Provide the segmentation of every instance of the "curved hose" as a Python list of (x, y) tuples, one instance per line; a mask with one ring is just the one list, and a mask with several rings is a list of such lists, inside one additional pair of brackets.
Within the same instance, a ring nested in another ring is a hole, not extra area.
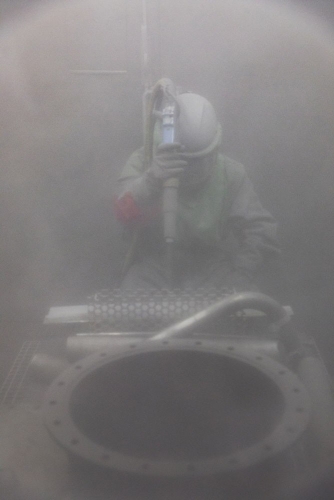
[(217, 317), (221, 317), (235, 313), (243, 309), (248, 308), (258, 310), (265, 313), (271, 321), (271, 329), (276, 331), (290, 320), (290, 316), (278, 302), (266, 295), (256, 292), (242, 292), (224, 298), (220, 301), (210, 306), (196, 314), (171, 326), (166, 328), (152, 338), (152, 340), (158, 340), (180, 336), (187, 333), (190, 333), (199, 327), (202, 327), (207, 321)]

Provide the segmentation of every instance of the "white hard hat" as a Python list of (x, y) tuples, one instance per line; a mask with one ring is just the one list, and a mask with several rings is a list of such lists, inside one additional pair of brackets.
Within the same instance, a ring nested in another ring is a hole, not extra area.
[(185, 149), (185, 155), (190, 158), (199, 158), (207, 155), (214, 151), (220, 143), (221, 139), (221, 127), (219, 123), (214, 109), (211, 103), (205, 98), (197, 94), (188, 92), (178, 95), (176, 99), (179, 108), (178, 121), (178, 140)]

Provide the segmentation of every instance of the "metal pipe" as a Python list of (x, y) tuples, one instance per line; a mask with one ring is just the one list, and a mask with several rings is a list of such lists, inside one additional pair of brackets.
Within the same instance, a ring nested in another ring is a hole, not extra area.
[(64, 370), (69, 367), (69, 363), (65, 359), (49, 355), (45, 353), (36, 353), (31, 360), (29, 367), (29, 375), (39, 382), (50, 383), (54, 379)]
[[(66, 350), (67, 358), (71, 361), (75, 361), (95, 352), (105, 349), (110, 350), (133, 343), (137, 339), (150, 339), (151, 332), (144, 332), (136, 333), (130, 332), (123, 336), (116, 336), (105, 334), (75, 335), (67, 338), (66, 345)], [(260, 354), (265, 354), (277, 360), (281, 359), (277, 340), (271, 339), (250, 338), (233, 336), (234, 337), (218, 337), (205, 336), (205, 340), (215, 340), (220, 347), (240, 347), (245, 350), (256, 352)]]
[(275, 300), (263, 294), (256, 292), (244, 292), (229, 296), (190, 317), (162, 330), (161, 332), (153, 336), (151, 340), (159, 340), (179, 336), (193, 332), (196, 329), (205, 325), (207, 321), (219, 317), (235, 313), (246, 308), (253, 308), (262, 311), (268, 315), (272, 322), (270, 327), (272, 331), (276, 331), (290, 320), (290, 316), (282, 306)]
[(108, 350), (108, 351), (133, 342), (136, 337), (128, 338), (116, 338), (109, 335), (93, 335), (81, 336), (71, 336), (67, 338), (66, 345), (66, 355), (68, 360), (73, 362), (95, 352), (102, 350)]

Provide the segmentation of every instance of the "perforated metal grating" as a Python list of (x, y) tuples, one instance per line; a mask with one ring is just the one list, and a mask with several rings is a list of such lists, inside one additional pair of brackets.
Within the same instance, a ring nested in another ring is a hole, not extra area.
[(29, 403), (37, 406), (41, 403), (45, 389), (45, 384), (43, 380), (37, 382), (36, 378), (32, 381), (31, 372), (31, 362), (34, 356), (38, 353), (48, 353), (53, 356), (57, 356), (62, 350), (62, 345), (66, 342), (62, 339), (53, 338), (46, 340), (41, 340), (37, 338), (23, 341), (16, 355), (0, 388), (0, 406), (13, 407), (21, 403)]
[(207, 289), (187, 290), (172, 290), (150, 291), (146, 290), (124, 291), (117, 289), (103, 290), (88, 298), (88, 317), (93, 329), (97, 331), (103, 331), (110, 329), (124, 331), (157, 331), (180, 320), (187, 318), (234, 292), (230, 290)]
[(28, 390), (28, 376), (27, 376), (30, 363), (33, 356), (41, 347), (41, 341), (35, 340), (28, 340), (23, 342), (0, 389), (0, 404), (5, 405), (13, 406), (18, 403), (31, 399), (31, 394)]

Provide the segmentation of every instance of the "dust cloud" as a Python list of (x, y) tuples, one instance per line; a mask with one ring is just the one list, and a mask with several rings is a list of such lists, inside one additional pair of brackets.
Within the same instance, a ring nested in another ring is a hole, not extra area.
[[(0, 77), (0, 278), (1, 288), (0, 313), (41, 317), (50, 305), (63, 305), (84, 302), (86, 295), (100, 288), (111, 287), (117, 282), (122, 254), (121, 234), (114, 219), (112, 205), (117, 175), (126, 158), (142, 142), (141, 99), (143, 88), (140, 47), (141, 0), (83, 0), (38, 4), (15, 15), (7, 15), (0, 26), (0, 53), (2, 70)], [(202, 94), (214, 103), (224, 131), (223, 148), (225, 153), (244, 163), (264, 205), (279, 221), (283, 251), (287, 294), (281, 300), (291, 304), (302, 321), (330, 353), (334, 345), (331, 336), (334, 321), (333, 310), (334, 141), (334, 41), (332, 29), (325, 20), (291, 4), (245, 0), (171, 0), (167, 2), (147, 0), (153, 80), (166, 75), (183, 87)], [(39, 452), (33, 449), (29, 457), (29, 471), (40, 470), (36, 484), (20, 470), (21, 489), (28, 488), (43, 498), (45, 477)], [(16, 447), (7, 442), (7, 461), (19, 464), (27, 437), (23, 435)], [(50, 480), (56, 493), (67, 492), (62, 460), (55, 464), (65, 485), (54, 484), (54, 475)], [(22, 422), (14, 419), (6, 433), (12, 437)], [(52, 472), (52, 456), (47, 471)]]
[[(140, 47), (141, 1), (103, 0), (39, 4), (3, 21), (0, 36), (2, 71), (0, 78), (1, 134), (1, 224), (3, 237), (0, 244), (1, 308), (7, 310), (42, 313), (50, 305), (82, 302), (95, 289), (114, 286), (117, 281), (122, 253), (121, 237), (113, 215), (112, 205), (117, 174), (129, 153), (142, 142), (141, 97), (143, 89)], [(279, 221), (289, 291), (287, 299), (315, 330), (324, 323), (331, 325), (331, 312), (326, 309), (332, 293), (333, 159), (334, 106), (333, 34), (327, 22), (291, 4), (248, 0), (155, 2), (147, 0), (153, 80), (166, 75), (183, 87), (204, 94), (215, 105), (224, 130), (223, 151), (245, 164), (263, 203)]]

